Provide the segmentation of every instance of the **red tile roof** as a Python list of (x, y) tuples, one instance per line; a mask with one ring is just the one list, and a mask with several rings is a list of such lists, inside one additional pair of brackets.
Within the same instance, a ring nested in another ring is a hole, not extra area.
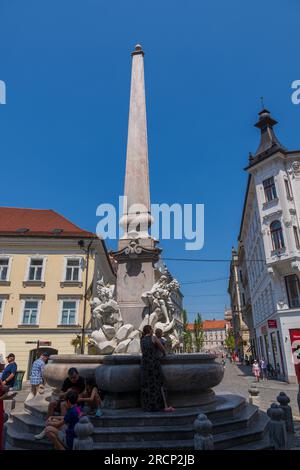
[[(228, 323), (224, 320), (204, 320), (203, 323), (203, 330), (218, 329), (225, 329), (226, 327), (226, 323)], [(189, 323), (188, 326), (188, 330), (193, 331), (194, 327), (194, 325), (193, 323)]]
[(52, 210), (43, 210), (22, 208), (0, 207), (0, 236), (23, 236), (30, 237), (34, 236), (39, 237), (47, 237), (92, 238), (96, 236), (96, 235), (90, 232), (83, 230), (58, 213)]

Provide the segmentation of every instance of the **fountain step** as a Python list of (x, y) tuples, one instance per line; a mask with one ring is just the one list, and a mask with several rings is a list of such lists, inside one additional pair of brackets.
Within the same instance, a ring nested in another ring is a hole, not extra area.
[(44, 404), (36, 404), (28, 402), (24, 402), (24, 409), (29, 412), (34, 416), (44, 420), (46, 416), (47, 412), (48, 405)]
[[(152, 434), (151, 439), (159, 438), (162, 433), (164, 437), (166, 432), (173, 435), (172, 439), (175, 439), (178, 433), (184, 433), (185, 438), (192, 438), (194, 430), (193, 425), (194, 416), (192, 416), (192, 421), (187, 425), (183, 425), (176, 420), (176, 425), (145, 426), (142, 430), (140, 425), (133, 427), (128, 425), (121, 427), (111, 427), (106, 425), (106, 418), (96, 420), (102, 422), (102, 426), (95, 427), (94, 441), (103, 440), (116, 440), (125, 433), (125, 435), (131, 435), (130, 439), (144, 439), (144, 435), (148, 436)], [(228, 430), (240, 429), (249, 426), (249, 423), (255, 419), (257, 412), (257, 408), (252, 405), (248, 407), (239, 415), (229, 420), (222, 420), (214, 423), (213, 434), (221, 433)], [(13, 413), (14, 429), (28, 433), (37, 434), (41, 432), (45, 425), (45, 421), (28, 413)]]
[(23, 431), (27, 433), (37, 434), (40, 433), (45, 426), (45, 420), (31, 414), (27, 412), (16, 412), (11, 414), (12, 420), (13, 418), (14, 427), (16, 430)]
[(255, 420), (256, 420), (258, 416), (259, 410), (257, 406), (249, 404), (243, 408), (239, 413), (230, 418), (222, 418), (212, 419), (213, 429), (213, 435), (218, 434), (229, 431), (233, 431), (237, 429), (241, 429), (243, 428), (250, 427)]
[[(193, 439), (194, 433), (194, 428), (192, 424), (191, 425), (155, 426), (156, 427), (148, 426), (142, 429), (139, 427), (101, 427), (95, 428), (93, 436), (94, 441), (102, 444), (110, 442), (133, 442), (154, 441), (158, 442), (162, 440), (182, 440), (182, 442)], [(251, 433), (251, 439), (255, 437), (254, 434), (261, 432), (261, 425), (264, 426), (264, 421), (259, 414), (255, 407), (245, 413), (243, 417), (232, 422), (219, 423), (219, 426), (213, 428), (214, 439), (223, 449), (225, 440), (227, 447), (232, 445), (231, 441), (242, 436), (247, 436)]]
[(14, 424), (9, 422), (7, 425), (7, 442), (11, 447), (16, 448), (20, 448), (24, 450), (28, 449), (29, 450), (52, 450), (52, 445), (47, 439), (37, 440), (34, 438), (34, 434), (15, 429)]
[[(205, 413), (211, 421), (226, 419), (237, 416), (242, 412), (246, 405), (246, 400), (240, 396), (228, 394), (218, 398), (213, 404), (199, 407), (179, 408), (173, 413), (160, 412), (150, 413), (144, 412), (140, 409), (125, 409), (116, 410), (104, 409), (104, 416), (99, 419), (91, 417), (91, 420), (96, 427), (101, 426), (120, 426), (133, 425), (146, 426), (165, 425), (170, 424), (170, 420), (175, 420), (177, 424), (190, 424), (199, 413)], [(29, 411), (32, 415), (44, 420), (47, 412), (48, 403), (40, 404), (36, 404), (28, 402), (24, 404), (25, 410)]]
[(144, 428), (138, 427), (126, 427), (96, 428), (93, 435), (94, 442), (104, 443), (113, 442), (111, 443), (126, 442), (133, 442), (137, 443), (147, 441), (154, 441), (158, 442), (162, 440), (183, 440), (192, 439), (194, 431), (192, 426), (150, 426)]
[[(93, 437), (96, 449), (131, 448), (147, 448), (151, 442), (151, 448), (161, 448), (165, 446), (169, 448), (190, 448), (192, 445), (194, 432), (192, 424), (186, 425), (175, 425), (175, 421), (173, 417), (174, 425), (146, 426), (142, 428), (138, 426), (107, 427), (107, 426), (96, 427)], [(251, 441), (262, 439), (269, 418), (264, 414), (258, 411), (257, 407), (248, 404), (243, 411), (239, 415), (227, 420), (221, 419), (215, 421), (213, 430), (215, 446), (218, 449), (222, 449), (231, 448), (235, 446), (242, 448)], [(34, 434), (38, 433), (43, 429), (44, 421), (40, 418), (26, 412), (24, 413), (12, 413), (13, 423), (8, 423), (7, 430), (7, 441), (10, 446), (26, 449), (48, 449), (52, 447), (47, 440), (42, 440), (38, 441), (34, 439)], [(171, 413), (167, 416), (174, 416), (175, 413)], [(257, 442), (257, 448), (260, 448)]]
[[(5, 450), (11, 450), (15, 451), (18, 450), (25, 450), (19, 447), (15, 447), (11, 445), (8, 443), (6, 443), (5, 448)], [(28, 450), (30, 450), (29, 448)]]
[(253, 423), (249, 427), (242, 429), (234, 430), (230, 432), (227, 432), (214, 435), (214, 443), (215, 449), (227, 449), (231, 448), (235, 446), (242, 446), (251, 442), (259, 441), (265, 437), (267, 430), (267, 426), (269, 421), (269, 417), (263, 412), (259, 411), (257, 417)]
[[(153, 416), (153, 413), (144, 413), (138, 410), (134, 413), (127, 413), (121, 418), (116, 415), (111, 416), (109, 411), (105, 410), (106, 415), (99, 418), (90, 418), (94, 425), (98, 436), (111, 434), (115, 436), (120, 433), (131, 431), (138, 436), (145, 431), (147, 433), (154, 432), (156, 428), (161, 432), (162, 429), (168, 430), (174, 428), (175, 432), (179, 428), (187, 432), (193, 433), (193, 423), (196, 417), (199, 413), (199, 409), (191, 411), (179, 410), (173, 413), (158, 413), (160, 417)], [(221, 417), (213, 419), (213, 434), (220, 433), (230, 430), (240, 429), (248, 426), (256, 417), (258, 409), (255, 405), (249, 405), (243, 407), (239, 414), (233, 416), (228, 418)], [(14, 425), (18, 429), (35, 434), (39, 433), (43, 428), (45, 424), (44, 418), (25, 412), (23, 413), (13, 413)]]
[(270, 443), (270, 441), (268, 433), (261, 439), (253, 442), (246, 443), (232, 447), (231, 446), (228, 450), (248, 451), (257, 450), (273, 450), (274, 448)]
[[(216, 450), (234, 449), (235, 448), (242, 449), (246, 448), (250, 450), (252, 448), (256, 450), (270, 448), (268, 438), (265, 434), (266, 426), (269, 418), (262, 415), (251, 427), (222, 434), (218, 434), (214, 436), (214, 445)], [(193, 450), (193, 439), (187, 439), (173, 440), (167, 439), (169, 440), (151, 441), (153, 440), (108, 442), (95, 442), (94, 446), (94, 450), (134, 449), (163, 449), (184, 450), (186, 451)]]

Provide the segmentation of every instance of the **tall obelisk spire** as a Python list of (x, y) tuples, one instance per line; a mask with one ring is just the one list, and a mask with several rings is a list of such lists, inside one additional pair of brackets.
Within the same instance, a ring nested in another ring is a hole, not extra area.
[(123, 238), (149, 238), (148, 229), (152, 220), (150, 213), (150, 197), (149, 178), (146, 109), (144, 73), (144, 53), (140, 45), (136, 45), (135, 49), (132, 53), (132, 69), (130, 98), (129, 117), (126, 162), (125, 187), (124, 191), (125, 201), (123, 216), (120, 222), (123, 225), (125, 234)]
[[(145, 93), (144, 76), (144, 54), (140, 45), (137, 45), (132, 53), (132, 70), (129, 117), (126, 163), (125, 188), (125, 195), (127, 200), (120, 223), (124, 228), (124, 236), (119, 240), (118, 251), (114, 252), (114, 259), (118, 262), (116, 294), (124, 324), (131, 324), (138, 329), (143, 318), (143, 314), (147, 308), (145, 302), (142, 298), (143, 293), (148, 292), (155, 282), (155, 270), (154, 265), (158, 261), (161, 250), (156, 246), (157, 242), (149, 236), (148, 229), (151, 224), (149, 180)], [(133, 352), (131, 349), (126, 352)]]

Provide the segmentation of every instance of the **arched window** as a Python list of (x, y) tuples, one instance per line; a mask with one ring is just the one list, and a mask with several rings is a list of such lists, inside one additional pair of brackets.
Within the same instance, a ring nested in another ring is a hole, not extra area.
[(276, 220), (278, 221), (273, 221), (270, 226), (271, 237), (272, 241), (273, 250), (278, 250), (284, 248), (284, 242), (282, 229), (280, 221)]

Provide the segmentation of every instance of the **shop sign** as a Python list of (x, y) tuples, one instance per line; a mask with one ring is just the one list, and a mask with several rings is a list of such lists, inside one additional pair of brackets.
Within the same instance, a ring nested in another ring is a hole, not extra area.
[(291, 344), (293, 360), (294, 365), (297, 378), (298, 379), (298, 383), (300, 383), (300, 329), (289, 329)]
[(39, 347), (44, 346), (51, 346), (52, 344), (52, 342), (50, 341), (38, 341), (38, 343)]
[(268, 328), (277, 328), (277, 321), (275, 320), (270, 319), (272, 320), (268, 320)]

